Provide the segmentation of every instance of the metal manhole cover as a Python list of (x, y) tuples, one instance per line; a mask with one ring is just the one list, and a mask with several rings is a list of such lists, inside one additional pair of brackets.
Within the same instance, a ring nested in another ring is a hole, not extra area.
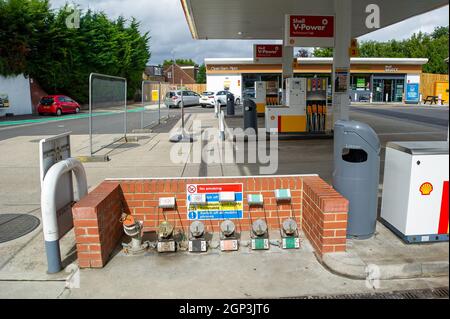
[(21, 237), (31, 232), (39, 226), (40, 220), (36, 217), (32, 215), (22, 214), (0, 214), (0, 243), (7, 242)]

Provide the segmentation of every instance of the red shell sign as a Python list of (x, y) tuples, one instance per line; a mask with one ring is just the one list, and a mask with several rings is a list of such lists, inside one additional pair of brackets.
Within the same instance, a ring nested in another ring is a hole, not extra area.
[(290, 15), (290, 37), (305, 37), (326, 38), (330, 38), (334, 37), (334, 16), (312, 16), (294, 15)]
[(282, 56), (282, 45), (256, 45), (256, 58), (281, 58)]

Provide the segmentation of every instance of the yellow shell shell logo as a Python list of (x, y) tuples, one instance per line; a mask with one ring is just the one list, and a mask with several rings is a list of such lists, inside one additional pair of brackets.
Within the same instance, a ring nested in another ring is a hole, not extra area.
[(433, 190), (433, 187), (431, 183), (427, 182), (424, 182), (420, 187), (420, 189), (419, 189), (422, 195), (430, 195)]

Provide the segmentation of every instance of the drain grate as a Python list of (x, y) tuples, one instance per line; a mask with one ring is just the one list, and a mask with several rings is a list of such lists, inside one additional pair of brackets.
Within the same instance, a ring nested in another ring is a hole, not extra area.
[(397, 291), (382, 293), (371, 293), (349, 294), (335, 295), (313, 296), (288, 297), (283, 299), (449, 299), (449, 288), (437, 288), (435, 289), (422, 289), (402, 291)]
[(0, 243), (7, 242), (21, 237), (31, 232), (39, 226), (40, 220), (36, 217), (32, 215), (22, 214), (0, 214)]

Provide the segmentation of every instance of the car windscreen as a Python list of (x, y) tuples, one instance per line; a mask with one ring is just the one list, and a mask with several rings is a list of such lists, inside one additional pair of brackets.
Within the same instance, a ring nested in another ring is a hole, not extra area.
[(214, 92), (206, 91), (207, 92), (203, 92), (202, 95), (207, 96), (215, 95), (214, 94)]
[(41, 99), (40, 104), (48, 106), (53, 104), (54, 102), (54, 98), (52, 97), (45, 97)]

